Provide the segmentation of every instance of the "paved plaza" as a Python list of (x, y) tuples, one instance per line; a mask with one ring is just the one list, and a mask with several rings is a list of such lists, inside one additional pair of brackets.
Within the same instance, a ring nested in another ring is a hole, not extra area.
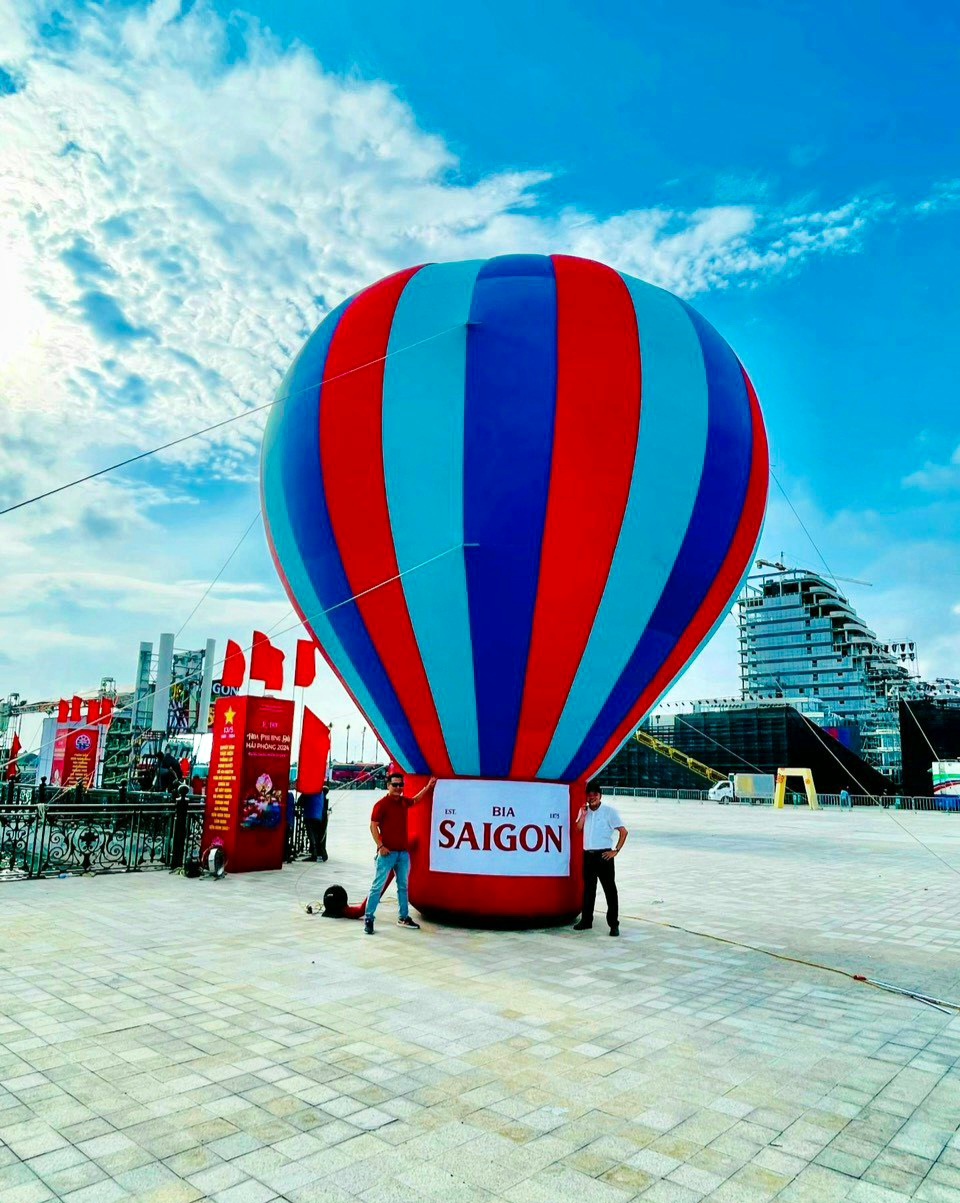
[(330, 833), (331, 862), (212, 882), (159, 873), (5, 884), (0, 889), (0, 1201), (9, 1203), (215, 1200), (219, 1203), (491, 1203), (696, 1203), (814, 1203), (960, 1200), (960, 1013), (940, 1011), (801, 962), (811, 961), (960, 1001), (960, 816), (788, 811), (618, 799), (632, 835), (618, 863), (624, 917), (619, 941), (594, 931), (476, 932), (425, 924), (421, 933), (399, 930), (392, 891), (380, 909), (377, 935), (367, 939), (360, 923), (307, 916), (302, 906), (339, 881), (355, 901), (364, 895), (373, 864), (366, 826), (372, 794), (347, 794), (337, 800)]

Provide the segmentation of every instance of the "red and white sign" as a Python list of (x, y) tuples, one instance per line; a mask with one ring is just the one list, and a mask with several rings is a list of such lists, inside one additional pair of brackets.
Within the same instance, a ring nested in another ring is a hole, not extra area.
[(99, 737), (99, 731), (88, 727), (70, 731), (67, 735), (64, 745), (62, 776), (61, 784), (66, 787), (82, 782), (87, 788), (92, 787), (96, 771)]
[(293, 701), (263, 697), (222, 697), (216, 702), (212, 756), (207, 788), (203, 848), (217, 841), (226, 851), (228, 869), (233, 872), (282, 868), (292, 739)]
[(432, 872), (456, 874), (519, 877), (568, 877), (570, 870), (570, 792), (568, 786), (534, 782), (467, 780), (441, 780), (436, 787), (432, 808), (429, 867)]

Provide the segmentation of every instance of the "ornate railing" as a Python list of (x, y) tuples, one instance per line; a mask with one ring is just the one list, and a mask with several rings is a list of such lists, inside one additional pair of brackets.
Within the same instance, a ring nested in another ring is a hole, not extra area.
[(199, 856), (203, 821), (203, 801), (197, 798), (175, 799), (165, 795), (130, 794), (121, 801), (113, 790), (86, 794), (79, 803), (68, 795), (49, 803), (36, 802), (34, 790), (30, 801), (22, 800), (19, 790), (13, 801), (0, 801), (0, 881), (68, 875), (126, 872), (175, 867)]
[[(49, 877), (64, 874), (92, 874), (178, 867), (200, 857), (205, 799), (191, 795), (183, 800), (168, 794), (115, 790), (81, 790), (79, 797), (74, 789), (42, 791), (38, 786), (11, 783), (0, 792), (0, 881)], [(286, 861), (309, 855), (309, 843), (301, 802), (298, 797), (285, 850)]]

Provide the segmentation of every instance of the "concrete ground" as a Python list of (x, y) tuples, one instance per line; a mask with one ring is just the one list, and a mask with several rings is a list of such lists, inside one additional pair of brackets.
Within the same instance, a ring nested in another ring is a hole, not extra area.
[(420, 933), (397, 929), (393, 894), (382, 905), (375, 938), (364, 937), (360, 923), (307, 916), (302, 907), (335, 881), (362, 898), (372, 869), (367, 823), (371, 794), (341, 796), (330, 825), (331, 862), (211, 882), (161, 874), (12, 883), (0, 887), (0, 1201), (7, 1203), (215, 1200), (219, 1203), (480, 1203), (628, 1203), (754, 1203), (942, 1201), (960, 1200), (960, 1018), (798, 961), (815, 961), (960, 1001), (960, 815), (825, 814), (623, 799), (630, 840), (618, 863), (624, 921), (619, 941), (593, 932), (482, 933), (425, 924)]

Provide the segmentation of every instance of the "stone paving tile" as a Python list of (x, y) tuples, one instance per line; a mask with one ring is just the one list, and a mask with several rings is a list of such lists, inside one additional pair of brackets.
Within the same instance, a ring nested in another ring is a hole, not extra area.
[[(362, 938), (358, 925), (309, 920), (296, 903), (337, 879), (359, 897), (369, 882), (363, 839), (369, 798), (350, 796), (338, 804), (335, 841), (359, 850), (332, 863), (207, 883), (160, 875), (8, 885), (0, 923), (0, 965), (0, 1200), (5, 1203), (226, 1200), (230, 1203), (560, 1202), (803, 1203), (960, 1199), (960, 1018), (805, 967), (627, 917), (615, 947), (567, 932), (489, 933), (426, 926), (414, 940), (390, 927), (390, 899), (375, 941)], [(626, 802), (634, 860), (618, 861), (624, 913), (676, 921), (794, 954), (816, 945), (819, 958), (869, 956), (919, 983), (952, 971), (948, 941), (933, 955), (928, 933), (960, 931), (956, 893), (946, 895), (943, 868), (881, 816), (820, 816)], [(960, 850), (960, 826), (944, 816), (922, 830), (943, 851)], [(116, 921), (127, 910), (137, 913), (136, 928)]]

